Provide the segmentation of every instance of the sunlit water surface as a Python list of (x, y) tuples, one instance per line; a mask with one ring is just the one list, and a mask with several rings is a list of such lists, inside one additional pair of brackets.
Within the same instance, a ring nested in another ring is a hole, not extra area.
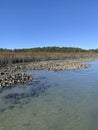
[[(91, 68), (69, 71), (61, 71), (55, 72), (43, 70), (41, 71), (31, 71), (29, 72), (33, 74), (33, 76), (38, 78), (39, 82), (35, 82), (25, 86), (18, 86), (10, 88), (0, 92), (0, 130), (98, 130), (98, 60), (95, 61), (90, 63), (92, 66)], [(37, 87), (40, 88), (41, 92), (38, 90), (36, 95), (36, 89), (34, 91), (34, 87), (37, 88)]]

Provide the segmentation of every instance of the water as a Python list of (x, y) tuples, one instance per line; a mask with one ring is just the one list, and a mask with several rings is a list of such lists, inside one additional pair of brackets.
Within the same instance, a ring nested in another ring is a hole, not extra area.
[[(33, 73), (34, 77), (38, 77), (39, 82), (30, 84), (31, 85), (25, 86), (20, 86), (14, 87), (10, 89), (5, 90), (0, 93), (0, 130), (98, 130), (98, 74), (98, 60), (95, 61), (90, 63), (92, 66), (91, 68), (69, 71), (62, 71), (56, 72), (41, 70), (43, 71), (33, 71), (29, 73)], [(34, 89), (34, 85), (36, 89), (38, 87), (40, 87), (41, 92), (39, 90), (34, 93), (32, 93)]]

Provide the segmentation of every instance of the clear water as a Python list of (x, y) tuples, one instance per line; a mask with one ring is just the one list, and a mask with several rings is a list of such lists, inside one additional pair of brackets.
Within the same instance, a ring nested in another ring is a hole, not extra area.
[[(70, 71), (62, 71), (56, 72), (41, 70), (43, 71), (33, 71), (29, 73), (31, 73), (36, 77), (38, 77), (39, 82), (30, 84), (31, 85), (25, 86), (20, 86), (12, 87), (11, 89), (7, 89), (1, 92), (0, 95), (0, 130), (98, 130), (98, 60), (95, 61), (90, 63), (92, 66), (91, 68), (78, 70)], [(37, 90), (37, 94), (32, 93), (32, 92), (35, 86), (35, 88), (40, 87), (41, 92)]]

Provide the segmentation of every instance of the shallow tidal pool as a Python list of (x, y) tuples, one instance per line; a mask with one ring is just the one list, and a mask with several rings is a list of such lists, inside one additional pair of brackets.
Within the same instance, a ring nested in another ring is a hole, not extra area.
[(39, 71), (31, 71), (26, 73), (32, 73), (33, 76), (38, 78), (38, 82), (32, 82), (31, 84), (23, 86), (15, 86), (9, 89), (6, 89), (2, 91), (0, 91), (0, 130), (98, 130), (98, 60), (97, 60), (93, 62), (89, 62), (92, 66), (92, 67), (85, 69), (69, 71), (58, 71), (56, 72), (43, 70)]

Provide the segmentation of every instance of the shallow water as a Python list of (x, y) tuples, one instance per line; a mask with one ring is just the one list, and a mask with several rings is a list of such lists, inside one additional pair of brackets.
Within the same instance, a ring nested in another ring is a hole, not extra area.
[[(98, 130), (98, 60), (95, 61), (90, 63), (92, 66), (91, 68), (69, 71), (60, 71), (56, 72), (41, 70), (43, 71), (29, 71), (35, 76), (33, 77), (38, 77), (39, 82), (35, 83), (32, 83), (29, 85), (12, 87), (12, 88), (4, 90), (5, 91), (0, 92), (0, 130)], [(36, 87), (40, 88), (40, 91), (35, 89)], [(32, 92), (34, 91), (35, 93)]]

